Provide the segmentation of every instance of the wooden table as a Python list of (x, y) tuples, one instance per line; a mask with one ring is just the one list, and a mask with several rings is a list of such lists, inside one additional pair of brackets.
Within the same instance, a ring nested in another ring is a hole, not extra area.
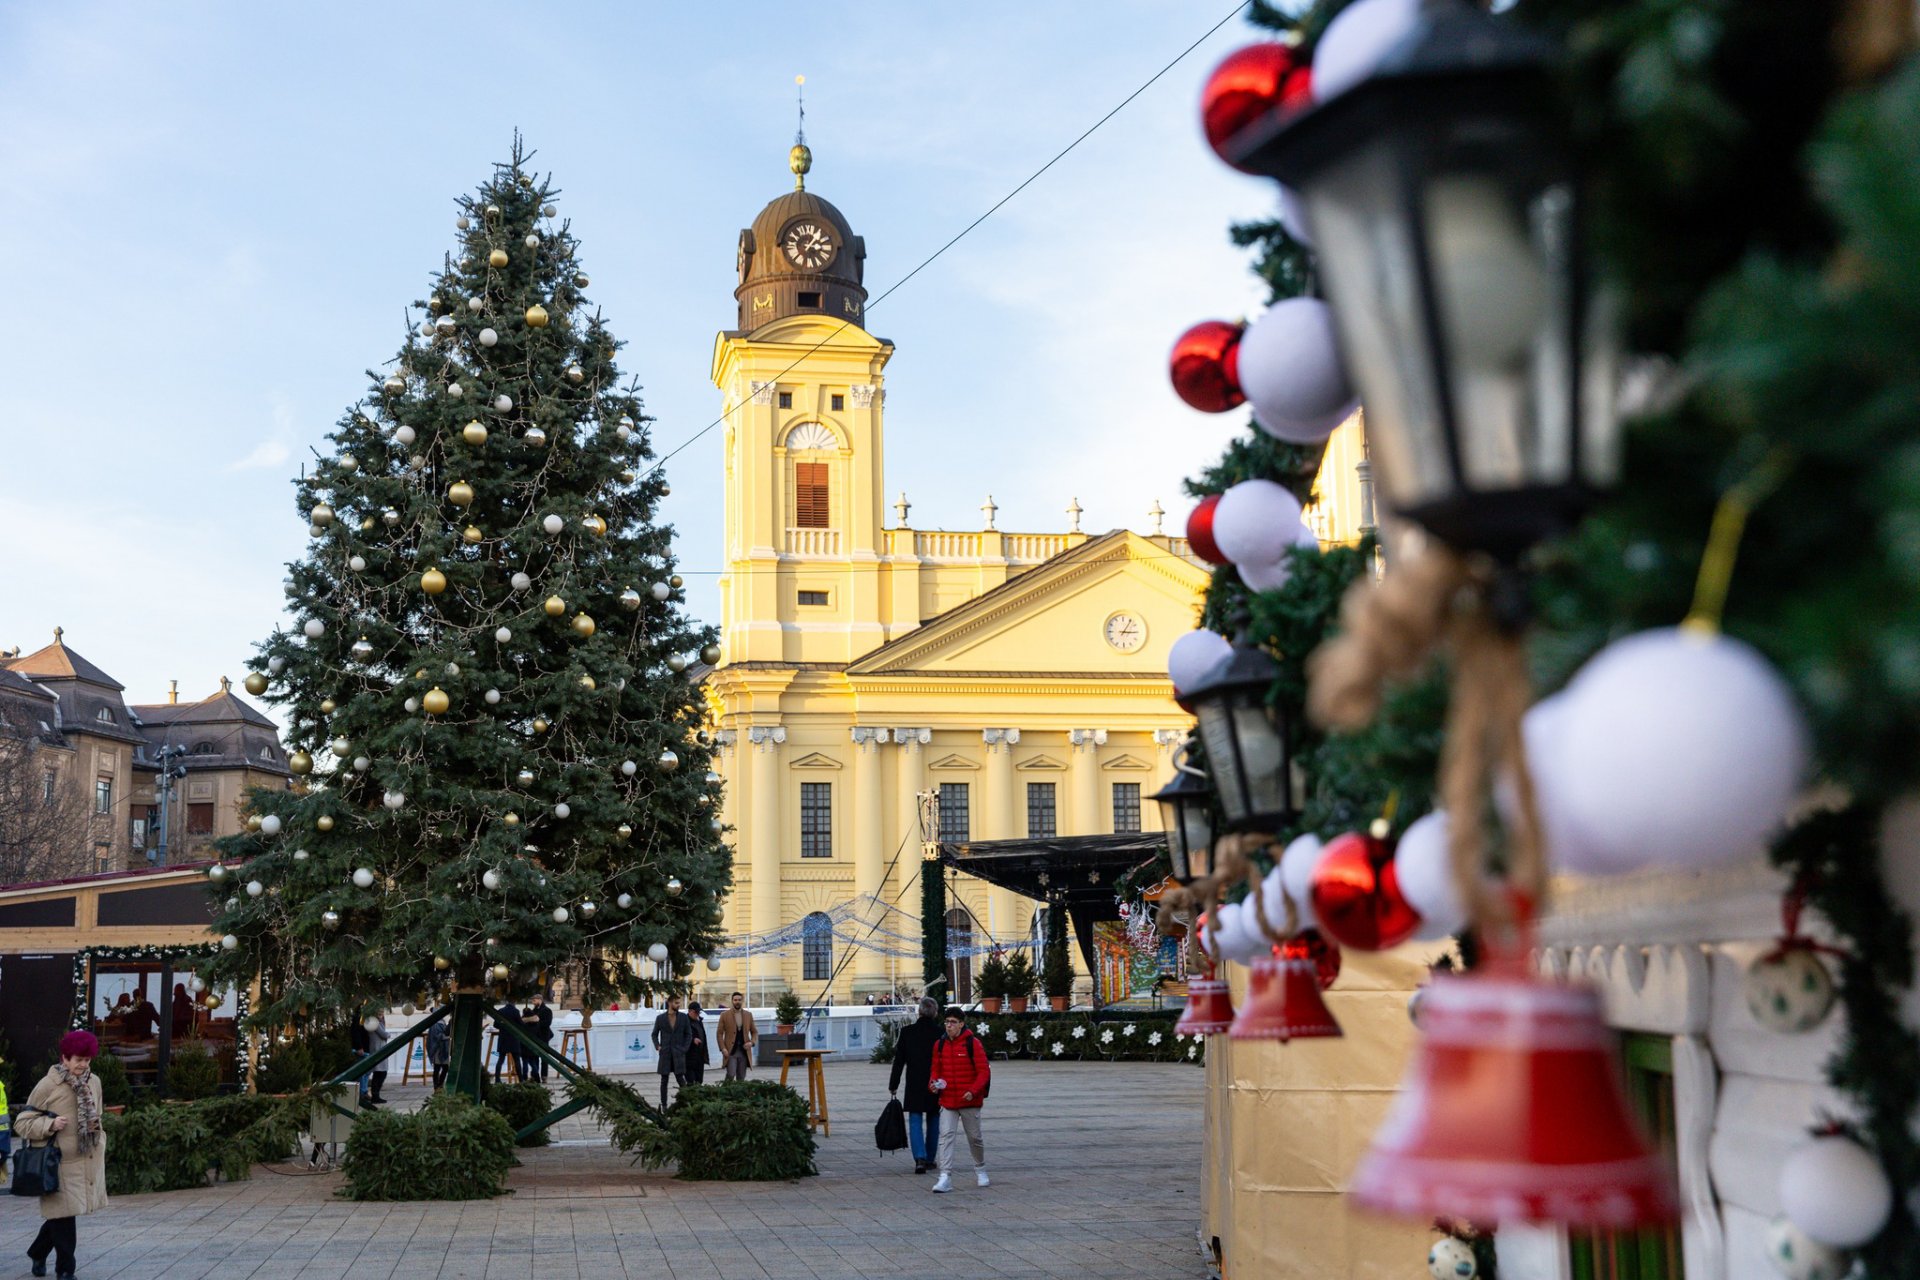
[(822, 1061), (829, 1051), (822, 1049), (780, 1049), (781, 1065), (780, 1085), (787, 1086), (790, 1067), (796, 1062), (804, 1062), (807, 1076), (808, 1120), (810, 1129), (819, 1128), (826, 1136), (830, 1136), (830, 1130), (824, 1072)]

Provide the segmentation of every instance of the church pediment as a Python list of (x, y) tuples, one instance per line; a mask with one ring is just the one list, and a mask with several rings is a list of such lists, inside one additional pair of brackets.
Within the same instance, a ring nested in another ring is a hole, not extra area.
[(928, 767), (935, 770), (966, 770), (973, 771), (981, 768), (978, 763), (957, 754), (950, 754), (940, 759), (933, 761)]
[(1016, 764), (1016, 770), (1031, 771), (1064, 770), (1066, 766), (1061, 760), (1040, 753)]
[(840, 762), (819, 752), (814, 752), (791, 762), (790, 767), (794, 769), (820, 769), (837, 770), (843, 767)]
[(1131, 755), (1123, 755), (1112, 760), (1105, 762), (1102, 766), (1103, 770), (1118, 771), (1151, 771), (1153, 767), (1150, 763), (1141, 760)]

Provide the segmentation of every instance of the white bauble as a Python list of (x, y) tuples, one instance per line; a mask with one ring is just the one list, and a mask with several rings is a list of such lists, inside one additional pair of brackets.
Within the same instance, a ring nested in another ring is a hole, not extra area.
[(647, 952), (650, 959), (657, 963), (667, 963), (670, 954), (668, 947), (663, 943), (656, 942), (648, 947)]
[(1651, 864), (1696, 869), (1757, 855), (1786, 819), (1807, 766), (1807, 729), (1785, 683), (1755, 651), (1734, 639), (1663, 629), (1640, 633), (1608, 646), (1579, 672), (1563, 695), (1554, 759), (1549, 766), (1555, 808), (1595, 864), (1618, 871)]
[(248, 882), (246, 889), (248, 895), (255, 898), (260, 897), (265, 891), (264, 883), (256, 879)]
[(481, 330), (478, 337), (482, 346), (491, 348), (498, 343), (498, 334), (492, 327), (486, 327)]
[(352, 874), (352, 883), (357, 887), (363, 889), (371, 888), (375, 880), (374, 874), (369, 868), (362, 867), (356, 869)]
[(1437, 809), (1412, 823), (1401, 837), (1393, 857), (1401, 897), (1421, 915), (1422, 923), (1414, 936), (1421, 940), (1438, 940), (1456, 935), (1466, 923), (1466, 913), (1456, 890), (1448, 847), (1449, 834), (1446, 812)]
[(413, 444), (417, 437), (417, 433), (411, 426), (401, 425), (394, 431), (394, 437), (397, 442), (404, 446)]
[(1170, 647), (1168, 655), (1168, 670), (1176, 693), (1184, 693), (1200, 681), (1207, 673), (1230, 655), (1232, 646), (1227, 639), (1216, 632), (1203, 628), (1179, 636)]
[(497, 870), (490, 868), (483, 872), (482, 881), (484, 887), (489, 890), (499, 890), (503, 879)]
[(570, 914), (567, 908), (563, 907), (555, 907), (552, 912), (552, 918), (555, 923), (565, 923), (570, 919)]
[[(1331, 311), (1325, 302), (1312, 298), (1292, 298), (1276, 303), (1246, 326), (1238, 348), (1238, 380), (1259, 425), (1267, 434), (1296, 443), (1316, 443), (1325, 439), (1353, 410), (1356, 398), (1337, 345)], [(1214, 529), (1218, 538), (1218, 512)]]
[(620, 766), (620, 770), (623, 775), (629, 777), (635, 776), (638, 770), (637, 762), (631, 760), (624, 760)]
[(271, 837), (279, 834), (282, 829), (282, 820), (276, 815), (269, 814), (262, 818), (260, 830), (263, 835)]
[(432, 320), (422, 321), (420, 328), (421, 336), (429, 338), (436, 336), (437, 329), (435, 324)]
[(1292, 567), (1289, 559), (1284, 557), (1272, 564), (1264, 565), (1241, 563), (1236, 566), (1236, 572), (1246, 586), (1255, 591), (1278, 590), (1290, 580)]
[(553, 813), (556, 818), (563, 819), (570, 817), (571, 811), (570, 806), (564, 802), (560, 802), (553, 805)]
[(1766, 1237), (1765, 1254), (1777, 1273), (1788, 1280), (1839, 1280), (1849, 1272), (1851, 1264), (1844, 1252), (1811, 1239), (1785, 1215), (1778, 1215), (1769, 1222)]
[(1473, 1280), (1478, 1274), (1477, 1260), (1470, 1245), (1459, 1238), (1449, 1236), (1436, 1241), (1430, 1248), (1427, 1261), (1429, 1275), (1435, 1280)]
[(363, 556), (356, 554), (351, 556), (348, 563), (350, 570), (357, 573), (366, 570), (367, 563)]
[(1771, 1031), (1784, 1034), (1804, 1033), (1823, 1023), (1837, 1000), (1834, 979), (1819, 955), (1809, 947), (1779, 948), (1757, 959), (1746, 970), (1743, 987), (1747, 1007), (1755, 1022)]
[(1779, 1201), (1785, 1215), (1813, 1241), (1841, 1249), (1853, 1249), (1874, 1239), (1884, 1228), (1892, 1210), (1892, 1188), (1884, 1169), (1874, 1156), (1848, 1136), (1839, 1134), (1814, 1137), (1794, 1150), (1783, 1163), (1779, 1177)]
[(616, 899), (616, 905), (623, 910), (631, 908), (634, 900), (631, 894), (622, 892)]
[(495, 397), (494, 406), (498, 412), (508, 412), (513, 408), (514, 402), (510, 395), (503, 393)]
[(1233, 564), (1271, 565), (1281, 559), (1287, 549), (1294, 544), (1294, 530), (1302, 525), (1301, 505), (1287, 489), (1273, 481), (1259, 479), (1239, 482), (1223, 493), (1214, 511), (1213, 530), (1216, 546)]
[(274, 674), (278, 674), (285, 668), (285, 659), (277, 655), (270, 657), (267, 664), (269, 673)]
[(383, 795), (383, 803), (389, 810), (398, 810), (404, 807), (406, 800), (405, 794), (400, 791), (388, 790)]
[[(1556, 695), (1533, 705), (1523, 716), (1522, 733), (1525, 755), (1532, 781), (1545, 855), (1555, 869), (1588, 875), (1609, 874), (1619, 869), (1595, 861), (1581, 836), (1570, 826), (1565, 805), (1559, 801), (1560, 729), (1566, 704), (1563, 696)], [(1493, 792), (1502, 821), (1510, 826), (1518, 815), (1511, 778), (1503, 773), (1497, 781)]]
[(419, 698), (410, 696), (404, 701), (403, 706), (406, 712), (410, 714), (416, 713), (419, 710), (420, 704)]
[(363, 755), (355, 757), (352, 763), (353, 769), (357, 772), (365, 772), (370, 766), (371, 762), (370, 758)]
[(317, 639), (323, 636), (325, 632), (325, 625), (320, 619), (309, 619), (303, 625), (303, 632), (309, 639)]
[(563, 518), (556, 514), (547, 514), (542, 521), (542, 528), (550, 535), (557, 535), (564, 529), (564, 523)]
[(661, 582), (651, 583), (650, 592), (656, 600), (665, 601), (669, 599), (671, 594), (671, 588), (667, 583)]
[(512, 633), (510, 628), (501, 625), (494, 633), (494, 637), (498, 643), (504, 644), (510, 642), (512, 638)]
[(523, 243), (526, 248), (534, 249), (540, 246), (541, 240), (537, 233), (530, 233), (524, 238)]
[(1293, 900), (1299, 915), (1301, 927), (1317, 927), (1317, 920), (1312, 910), (1310, 893), (1313, 873), (1326, 847), (1317, 835), (1309, 833), (1298, 837), (1287, 845), (1281, 856), (1279, 867), (1282, 885)]
[(456, 225), (458, 229), (465, 230), (469, 228), (471, 224), (470, 219), (464, 215), (456, 217)]
[(477, 312), (483, 310), (485, 306), (485, 301), (483, 297), (477, 296), (470, 296), (467, 301), (467, 305), (470, 311)]
[(456, 381), (449, 384), (446, 390), (447, 395), (451, 398), (456, 399), (462, 398), (464, 394), (464, 390), (463, 385)]
[(709, 956), (706, 961), (706, 965), (709, 971), (717, 971), (721, 969), (722, 965), (722, 961), (717, 957)]
[(1315, 101), (1326, 101), (1370, 76), (1386, 53), (1415, 27), (1421, 7), (1421, 0), (1360, 0), (1342, 11), (1325, 29), (1315, 48), (1312, 66), (1312, 88)]
[(307, 850), (303, 848), (294, 850), (292, 856), (292, 860), (296, 862), (305, 862), (310, 856)]
[(618, 440), (624, 443), (630, 440), (632, 433), (632, 429), (624, 423), (616, 427), (616, 436)]
[(489, 689), (483, 696), (483, 700), (489, 705), (498, 705), (501, 700), (501, 693), (496, 689)]
[(1314, 247), (1314, 239), (1304, 202), (1291, 188), (1281, 185), (1278, 192), (1278, 208), (1279, 218), (1284, 229), (1295, 241), (1309, 248)]
[(530, 576), (522, 571), (517, 571), (511, 576), (510, 583), (514, 591), (524, 591), (529, 589), (532, 584)]
[(238, 938), (232, 934), (227, 934), (222, 936), (220, 943), (222, 949), (230, 951), (236, 949), (239, 944)]
[(196, 974), (191, 978), (191, 990), (196, 994), (202, 993), (208, 988), (205, 979)]

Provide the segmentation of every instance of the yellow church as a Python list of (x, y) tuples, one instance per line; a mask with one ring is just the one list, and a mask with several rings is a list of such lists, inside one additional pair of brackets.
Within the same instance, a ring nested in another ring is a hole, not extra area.
[[(887, 368), (895, 347), (866, 328), (865, 243), (837, 207), (804, 187), (811, 154), (800, 144), (790, 156), (796, 186), (764, 207), (738, 239), (737, 327), (717, 335), (710, 374), (726, 409), (721, 660), (706, 676), (735, 856), (735, 887), (724, 908), (729, 956), (704, 985), (767, 1004), (781, 991), (843, 1003), (918, 983), (922, 804), (944, 842), (1155, 831), (1160, 823), (1150, 796), (1172, 777), (1171, 755), (1192, 722), (1174, 703), (1165, 663), (1172, 640), (1194, 628), (1210, 572), (1181, 539), (1161, 533), (999, 530), (989, 498), (980, 528), (962, 531), (915, 529), (904, 496), (888, 508), (884, 457)], [(1031, 938), (1039, 901), (960, 875), (948, 912), (949, 938), (977, 947)], [(1090, 984), (1074, 947), (1079, 999)]]

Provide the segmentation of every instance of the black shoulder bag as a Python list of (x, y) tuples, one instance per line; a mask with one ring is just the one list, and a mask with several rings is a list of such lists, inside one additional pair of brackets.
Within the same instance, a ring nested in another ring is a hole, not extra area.
[[(61, 1155), (56, 1136), (46, 1139), (42, 1146), (23, 1141), (14, 1154), (10, 1190), (13, 1195), (39, 1197), (59, 1191)], [(22, 1105), (20, 1111), (51, 1115), (56, 1114), (40, 1108)]]

